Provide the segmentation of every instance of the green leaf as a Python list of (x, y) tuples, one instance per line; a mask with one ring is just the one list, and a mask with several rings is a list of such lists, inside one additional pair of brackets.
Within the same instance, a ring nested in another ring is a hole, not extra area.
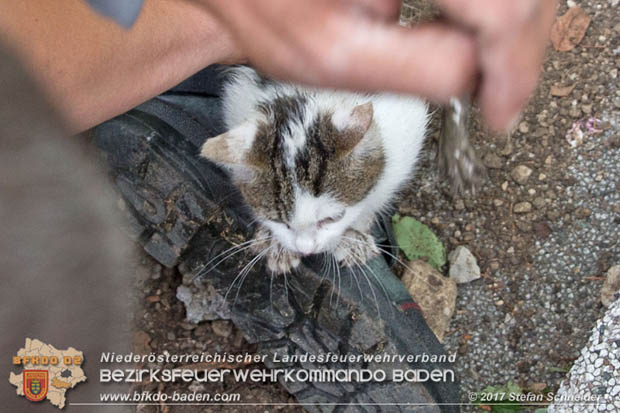
[(395, 214), (392, 219), (395, 234), (398, 245), (409, 260), (424, 259), (433, 267), (439, 271), (446, 262), (444, 246), (434, 233), (425, 225), (411, 217)]

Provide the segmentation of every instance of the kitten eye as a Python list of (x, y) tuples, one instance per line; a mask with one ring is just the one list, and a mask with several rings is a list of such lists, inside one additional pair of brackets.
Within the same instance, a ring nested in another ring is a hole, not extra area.
[(325, 218), (318, 222), (317, 226), (320, 227), (340, 221), (344, 216), (345, 215), (344, 211), (341, 211), (340, 213), (334, 216)]

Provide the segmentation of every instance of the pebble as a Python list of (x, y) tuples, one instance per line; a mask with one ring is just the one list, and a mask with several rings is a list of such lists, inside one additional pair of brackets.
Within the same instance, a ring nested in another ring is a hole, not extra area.
[(528, 180), (533, 171), (532, 170), (532, 169), (524, 165), (519, 165), (512, 170), (510, 174), (513, 180), (521, 185), (524, 185)]
[(546, 203), (544, 198), (540, 197), (536, 197), (533, 202), (533, 205), (538, 209), (540, 209), (544, 207), (545, 203)]
[(232, 325), (229, 321), (225, 320), (216, 320), (214, 321), (213, 321), (211, 326), (214, 333), (218, 336), (225, 338), (229, 337), (232, 332)]
[(468, 283), (480, 278), (480, 269), (474, 256), (465, 246), (459, 246), (449, 254), (448, 259), (450, 264), (449, 275), (457, 284), (461, 284)]
[(490, 152), (484, 157), (483, 162), (485, 166), (491, 169), (501, 169), (504, 163), (503, 159), (494, 153)]
[(423, 311), (424, 317), (429, 326), (440, 341), (443, 341), (443, 338), (450, 324), (450, 320), (454, 314), (457, 292), (457, 287), (454, 280), (444, 276), (423, 260), (418, 260), (410, 262), (402, 278), (402, 282), (406, 286), (415, 302), (419, 304)]
[(600, 411), (618, 411), (619, 406), (617, 397), (620, 393), (620, 384), (612, 377), (617, 377), (620, 373), (620, 352), (612, 349), (612, 338), (620, 336), (620, 298), (612, 303), (606, 313), (593, 330), (587, 345), (582, 351), (579, 357), (572, 367), (567, 377), (562, 383), (557, 393), (558, 398), (565, 400), (549, 406), (548, 413), (562, 413), (588, 411), (593, 411), (585, 406), (576, 410), (574, 405), (565, 402), (566, 400), (576, 400), (578, 396), (583, 399), (588, 398), (594, 400), (599, 396), (596, 405), (587, 406)]
[(518, 214), (526, 213), (531, 212), (532, 208), (532, 204), (530, 202), (524, 201), (526, 202), (520, 202), (514, 205), (514, 207), (513, 211)]
[(605, 307), (609, 307), (614, 300), (615, 302), (615, 296), (620, 290), (620, 265), (615, 265), (608, 270), (604, 283), (601, 290), (601, 302)]

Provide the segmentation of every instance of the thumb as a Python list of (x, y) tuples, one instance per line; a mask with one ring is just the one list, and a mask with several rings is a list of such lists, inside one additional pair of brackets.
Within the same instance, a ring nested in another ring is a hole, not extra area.
[(476, 45), (473, 38), (465, 33), (438, 23), (429, 24), (411, 28), (373, 23), (361, 25), (357, 21), (340, 30), (344, 35), (337, 39), (323, 44), (328, 44), (327, 53), (323, 49), (321, 70), (323, 74), (321, 82), (329, 86), (335, 86), (372, 91), (385, 90), (411, 93), (427, 97), (438, 102), (447, 102), (450, 97), (463, 95), (473, 89), (477, 72)]

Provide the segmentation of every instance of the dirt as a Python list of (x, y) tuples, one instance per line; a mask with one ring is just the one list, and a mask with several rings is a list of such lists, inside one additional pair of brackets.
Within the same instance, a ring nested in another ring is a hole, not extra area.
[[(141, 354), (148, 354), (152, 352), (156, 354), (198, 354), (233, 353), (237, 354), (254, 353), (256, 348), (245, 341), (241, 332), (228, 321), (220, 320), (205, 322), (196, 325), (185, 321), (185, 307), (176, 297), (176, 290), (183, 278), (176, 269), (164, 268), (143, 252), (137, 249), (136, 256), (140, 257), (135, 266), (135, 297), (139, 311), (135, 314), (134, 352)], [(295, 403), (294, 399), (278, 385), (256, 385), (249, 383), (238, 383), (230, 378), (221, 383), (199, 384), (195, 386), (188, 384), (166, 384), (148, 383), (135, 385), (130, 391), (164, 392), (171, 394), (176, 391), (206, 393), (210, 394), (223, 393), (240, 393), (242, 403)], [(138, 412), (163, 412), (167, 413), (182, 412), (190, 413), (199, 412), (246, 412), (248, 407), (240, 406), (145, 405), (138, 406)], [(264, 411), (275, 411), (290, 412), (300, 411), (298, 407), (286, 406), (278, 406), (274, 408), (266, 407)], [(225, 365), (220, 367), (239, 368), (248, 366)], [(181, 363), (173, 367), (182, 367)]]
[[(450, 251), (458, 245), (466, 245), (478, 259), (484, 278), (464, 288), (471, 293), (458, 297), (457, 314), (447, 334), (447, 348), (465, 360), (472, 351), (471, 335), (493, 337), (493, 331), (482, 331), (494, 320), (513, 318), (509, 335), (503, 339), (507, 350), (518, 351), (523, 338), (537, 331), (520, 284), (522, 274), (527, 271), (531, 280), (537, 280), (535, 257), (541, 244), (556, 231), (559, 220), (565, 226), (580, 225), (592, 212), (574, 205), (570, 188), (575, 185), (575, 178), (568, 173), (568, 166), (577, 162), (575, 153), (567, 142), (566, 135), (575, 121), (591, 115), (603, 120), (619, 109), (619, 98), (616, 88), (618, 63), (618, 25), (614, 20), (610, 1), (588, 1), (579, 2), (593, 20), (585, 37), (576, 48), (568, 52), (549, 51), (541, 81), (516, 131), (509, 135), (495, 135), (486, 131), (477, 118), (472, 124), (472, 140), (488, 169), (488, 178), (478, 193), (452, 199), (448, 184), (439, 180), (431, 159), (436, 148), (437, 122), (433, 122), (426, 158), (421, 165), (419, 174), (399, 204), (399, 213), (415, 217), (430, 226)], [(136, 299), (143, 307), (136, 315), (135, 351), (176, 354), (227, 352), (254, 352), (254, 348), (245, 342), (240, 331), (224, 322), (204, 322), (196, 326), (184, 321), (184, 308), (174, 295), (182, 277), (176, 270), (165, 269), (141, 252), (136, 267)], [(540, 351), (535, 347), (521, 353), (510, 377), (525, 386), (533, 382), (543, 382), (552, 392), (557, 388), (564, 374), (549, 374), (548, 366), (568, 367), (587, 340), (590, 327), (602, 313), (600, 306), (593, 299), (583, 301), (593, 308), (584, 308), (581, 328), (558, 321), (554, 327), (558, 334), (547, 339), (556, 340), (555, 351)], [(197, 389), (206, 393), (240, 393), (243, 403), (294, 403), (294, 399), (276, 384), (254, 385), (231, 382), (206, 384)], [(150, 406), (137, 407), (140, 412), (229, 412), (248, 411), (248, 407), (222, 406)], [(597, 291), (601, 283), (601, 276), (617, 257), (602, 252), (595, 272), (579, 274), (575, 283), (591, 283), (587, 292)], [(472, 380), (473, 360), (461, 364), (466, 390), (480, 390), (497, 379), (480, 375)], [(493, 309), (483, 314), (472, 314), (467, 308), (478, 290), (491, 297)], [(479, 361), (493, 369), (505, 369), (502, 354), (489, 345), (489, 360)], [(618, 142), (617, 134), (585, 154), (593, 159)], [(510, 174), (520, 164), (533, 171), (523, 184), (517, 183)], [(303, 412), (299, 406), (260, 406), (263, 411)], [(409, 18), (416, 17), (415, 1), (405, 10)], [(158, 385), (149, 383), (135, 387), (144, 390), (156, 390)], [(158, 388), (170, 393), (176, 389), (173, 385)], [(568, 8), (563, 1), (558, 12), (562, 15)], [(615, 212), (617, 226), (618, 206), (609, 205), (609, 209)], [(618, 179), (599, 171), (603, 179)], [(530, 288), (543, 288), (534, 281)], [(558, 94), (567, 96), (551, 96), (551, 88)], [(483, 339), (477, 346), (486, 346)]]

